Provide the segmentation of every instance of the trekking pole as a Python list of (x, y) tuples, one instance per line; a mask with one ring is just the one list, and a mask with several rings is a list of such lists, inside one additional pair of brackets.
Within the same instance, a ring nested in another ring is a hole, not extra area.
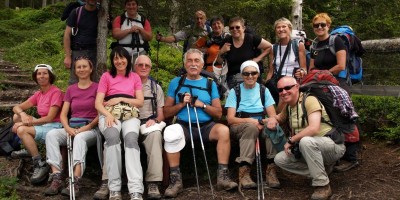
[[(194, 106), (193, 106), (195, 114), (197, 125), (198, 130), (201, 144), (202, 149), (205, 161), (206, 168), (208, 176), (210, 187), (213, 199), (214, 199), (214, 193), (213, 186), (211, 180), (208, 164), (206, 155), (203, 141), (201, 132), (200, 128), (201, 129), (198, 118), (197, 110), (195, 106)], [(193, 96), (193, 101), (192, 99), (193, 105), (195, 104), (194, 103), (198, 97), (199, 96)]]
[[(160, 42), (161, 41), (157, 40), (157, 46), (156, 61), (156, 80), (158, 80), (158, 75), (159, 61), (159, 54)], [(161, 34), (159, 33), (161, 32), (157, 31), (157, 35)]]
[(67, 140), (68, 158), (68, 162), (69, 178), (70, 200), (75, 200), (74, 180), (73, 163), (72, 145), (72, 143), (71, 134), (70, 136), (67, 132), (68, 136)]
[[(189, 129), (191, 141), (192, 150), (194, 163), (195, 170), (195, 174), (197, 186), (197, 190), (199, 196), (200, 195), (200, 191), (198, 175), (196, 160), (195, 155), (195, 151), (194, 147), (193, 136), (191, 122), (189, 106), (189, 103), (187, 103), (186, 106), (188, 114), (188, 119)], [(185, 96), (185, 92), (184, 94), (180, 93), (180, 95), (179, 95), (182, 101), (183, 101), (183, 97)]]
[(256, 142), (256, 155), (257, 173), (257, 192), (258, 200), (264, 200), (264, 191), (262, 175), (262, 170), (260, 154), (259, 140), (257, 137)]

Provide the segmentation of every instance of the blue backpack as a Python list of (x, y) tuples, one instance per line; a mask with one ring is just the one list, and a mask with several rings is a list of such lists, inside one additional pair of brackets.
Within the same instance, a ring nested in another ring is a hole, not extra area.
[[(338, 77), (347, 79), (347, 83), (351, 86), (353, 84), (360, 82), (362, 83), (363, 76), (362, 59), (361, 57), (365, 51), (361, 45), (361, 41), (355, 34), (351, 27), (346, 25), (345, 25), (334, 28), (330, 33), (331, 37), (330, 37), (328, 46), (324, 48), (329, 48), (332, 53), (336, 54), (334, 43), (336, 36), (342, 39), (346, 47), (346, 69), (342, 71), (338, 74)], [(316, 49), (316, 43), (313, 43), (312, 48)]]

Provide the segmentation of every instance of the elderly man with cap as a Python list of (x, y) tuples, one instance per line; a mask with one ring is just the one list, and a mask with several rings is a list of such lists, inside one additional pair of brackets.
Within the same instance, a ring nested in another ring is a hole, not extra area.
[[(240, 71), (244, 82), (237, 85), (230, 90), (225, 106), (227, 109), (227, 119), (230, 129), (231, 137), (239, 141), (240, 153), (239, 157), (236, 158), (236, 162), (239, 163), (239, 184), (244, 188), (253, 188), (257, 187), (256, 183), (251, 179), (250, 174), (251, 166), (255, 157), (255, 147), (256, 141), (264, 127), (275, 128), (275, 124), (266, 124), (265, 113), (269, 117), (275, 116), (276, 112), (274, 106), (275, 103), (268, 89), (258, 83), (257, 80), (260, 74), (259, 65), (255, 62), (250, 60), (244, 62), (240, 67)], [(280, 186), (279, 182), (276, 176), (275, 166), (273, 160), (277, 152), (272, 145), (270, 138), (266, 137), (266, 148), (268, 165), (266, 175), (266, 180), (270, 187), (277, 188)]]
[[(32, 75), (33, 80), (37, 83), (40, 88), (39, 91), (35, 92), (29, 99), (13, 107), (14, 114), (13, 119), (15, 123), (12, 129), (12, 131), (18, 135), (26, 149), (12, 152), (11, 155), (14, 158), (19, 158), (31, 156), (33, 161), (34, 171), (30, 179), (32, 184), (36, 184), (45, 180), (50, 168), (40, 154), (37, 147), (36, 142), (44, 143), (45, 141), (46, 135), (50, 130), (63, 127), (60, 121), (60, 109), (62, 105), (63, 97), (62, 91), (53, 84), (56, 78), (50, 65), (44, 64), (40, 64), (36, 66)], [(35, 118), (24, 111), (35, 106), (40, 117), (41, 118)]]
[[(236, 188), (237, 184), (230, 179), (228, 169), (228, 165), (230, 153), (230, 142), (229, 129), (225, 125), (213, 122), (213, 118), (220, 118), (222, 115), (222, 110), (217, 88), (216, 84), (212, 82), (211, 95), (207, 90), (208, 79), (199, 74), (204, 66), (203, 53), (196, 49), (189, 49), (184, 55), (184, 64), (187, 74), (182, 86), (178, 89), (180, 77), (173, 79), (170, 83), (168, 90), (164, 108), (164, 114), (166, 118), (177, 115), (177, 123), (166, 127), (164, 134), (164, 146), (167, 156), (170, 168), (170, 184), (163, 195), (166, 197), (176, 197), (178, 193), (182, 192), (183, 187), (179, 164), (180, 166), (180, 152), (183, 148), (190, 137), (189, 132), (190, 122), (194, 140), (199, 141), (200, 136), (204, 142), (212, 141), (217, 142), (218, 176), (217, 179), (217, 188), (221, 189), (230, 190)], [(197, 115), (201, 127), (198, 131), (196, 120)], [(198, 115), (195, 114), (194, 107), (196, 108)], [(199, 133), (201, 130), (201, 135)]]

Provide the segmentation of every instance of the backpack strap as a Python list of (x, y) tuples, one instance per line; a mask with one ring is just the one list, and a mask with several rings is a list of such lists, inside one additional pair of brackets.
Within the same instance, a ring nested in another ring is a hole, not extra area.
[(156, 118), (158, 114), (157, 111), (157, 105), (158, 107), (157, 98), (157, 93), (158, 89), (157, 87), (158, 85), (156, 81), (149, 77), (150, 81), (151, 81), (150, 85), (151, 87), (151, 91), (152, 97), (144, 97), (144, 100), (151, 100), (152, 111), (153, 115), (148, 118)]
[(335, 55), (336, 55), (335, 44), (335, 40), (337, 36), (338, 35), (330, 35), (329, 42), (329, 48), (332, 54)]
[(299, 55), (299, 44), (301, 41), (302, 40), (295, 39), (293, 40), (292, 41), (292, 47), (295, 57), (295, 62), (297, 61), (299, 64), (300, 66)]
[(260, 88), (260, 94), (261, 102), (263, 107), (263, 111), (265, 107), (265, 92), (266, 88), (263, 84), (259, 84)]
[(78, 27), (78, 26), (82, 12), (82, 10), (84, 6), (81, 6), (77, 8), (76, 11), (77, 16), (76, 23), (76, 27)]
[(207, 78), (206, 88), (197, 86), (189, 85), (184, 84), (184, 82), (186, 78), (186, 74), (181, 76), (178, 82), (178, 85), (176, 89), (175, 90), (174, 95), (175, 98), (178, 92), (182, 87), (186, 87), (189, 88), (191, 94), (192, 94), (192, 90), (193, 88), (201, 90), (206, 90), (209, 94), (211, 98), (212, 90), (212, 85), (213, 79), (211, 78)]
[[(308, 121), (308, 116), (307, 111), (305, 106), (305, 102), (307, 97), (312, 96), (309, 92), (305, 92), (304, 94), (303, 92), (303, 97), (301, 105), (302, 113), (303, 111), (301, 126), (304, 127), (305, 127), (305, 121), (309, 122)], [(335, 126), (329, 121), (325, 120), (322, 115), (322, 110), (323, 106), (321, 102), (319, 101), (317, 97), (316, 97), (321, 108), (321, 123), (324, 123), (329, 125), (333, 127)]]
[(273, 49), (273, 53), (274, 57), (273, 62), (274, 72), (276, 69), (276, 58), (278, 46), (279, 45), (275, 43), (275, 45), (274, 43), (272, 47)]
[(236, 84), (238, 85), (235, 85), (234, 89), (236, 97), (236, 112), (238, 112), (239, 105), (241, 100), (241, 93), (240, 84)]

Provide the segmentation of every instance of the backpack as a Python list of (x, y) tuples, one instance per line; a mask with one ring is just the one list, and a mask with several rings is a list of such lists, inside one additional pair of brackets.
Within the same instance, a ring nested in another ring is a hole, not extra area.
[[(235, 93), (236, 97), (236, 111), (239, 111), (238, 110), (241, 99), (241, 93), (240, 84), (237, 84), (234, 88)], [(257, 113), (238, 112), (236, 114), (236, 116), (241, 117), (247, 117), (258, 116), (262, 116), (265, 114), (264, 110), (263, 112)], [(265, 106), (265, 92), (266, 88), (263, 84), (259, 84), (260, 90), (260, 94), (261, 102), (264, 109)]]
[[(353, 110), (354, 110), (351, 99), (347, 92), (338, 86), (339, 82), (328, 70), (311, 70), (301, 82), (300, 91), (303, 92), (303, 99), (301, 107), (303, 112), (302, 121), (302, 127), (307, 119), (307, 113), (305, 107), (305, 99), (309, 96), (315, 96), (318, 100), (324, 107), (329, 117), (330, 121), (326, 121), (323, 117), (321, 120), (322, 123), (326, 123), (336, 128), (337, 131), (342, 134), (348, 134), (353, 132), (355, 128), (355, 124), (358, 117), (357, 113), (349, 115), (345, 113), (334, 104), (335, 101), (341, 101), (346, 98), (351, 105)], [(334, 94), (330, 86), (337, 86), (334, 88), (338, 88), (342, 90), (341, 96), (335, 95)]]
[(184, 82), (186, 79), (186, 73), (181, 75), (179, 80), (178, 83), (178, 87), (175, 89), (174, 96), (176, 96), (178, 92), (182, 87), (186, 87), (191, 89), (194, 88), (201, 90), (204, 90), (208, 92), (211, 98), (212, 88), (212, 83), (215, 82), (217, 86), (219, 97), (220, 95), (220, 100), (223, 100), (225, 96), (223, 95), (227, 92), (227, 88), (216, 78), (214, 74), (205, 70), (202, 70), (200, 73), (201, 76), (203, 76), (207, 78), (207, 84), (205, 88), (196, 86), (189, 85), (185, 85)]
[(21, 141), (19, 137), (14, 133), (11, 131), (14, 124), (12, 121), (11, 121), (3, 127), (0, 131), (0, 156), (9, 156), (13, 150), (14, 151), (20, 150)]
[(362, 82), (363, 76), (362, 60), (361, 57), (365, 51), (362, 46), (361, 41), (355, 34), (350, 26), (344, 25), (336, 28), (332, 30), (330, 34), (331, 36), (329, 40), (329, 44), (327, 46), (317, 49), (316, 46), (317, 44), (314, 42), (311, 47), (311, 51), (318, 51), (329, 48), (332, 54), (336, 54), (334, 42), (336, 37), (341, 38), (344, 43), (346, 47), (346, 69), (342, 71), (338, 74), (338, 77), (346, 79), (348, 84), (351, 85), (360, 82)]
[(150, 100), (151, 101), (152, 111), (153, 115), (149, 117), (149, 119), (156, 118), (158, 114), (157, 111), (157, 105), (158, 107), (157, 100), (157, 91), (158, 81), (150, 77), (149, 78), (151, 82), (151, 90), (152, 96), (145, 96), (144, 98), (145, 102), (146, 100)]
[(70, 14), (74, 9), (79, 7), (85, 4), (83, 3), (85, 2), (79, 1), (74, 1), (76, 2), (71, 2), (65, 7), (61, 16), (61, 20), (64, 21), (68, 18)]
[[(144, 43), (143, 44), (139, 44), (135, 43), (138, 42), (140, 43), (140, 41), (138, 33), (132, 33), (132, 37), (131, 44), (119, 44), (119, 42), (118, 41), (114, 42), (111, 43), (110, 48), (111, 49), (115, 48), (116, 46), (129, 47), (134, 47), (138, 48), (143, 47), (149, 56), (151, 56), (150, 47), (149, 42), (144, 40), (143, 39)], [(145, 26), (145, 22), (147, 18), (143, 15), (139, 13), (136, 13), (140, 16), (141, 20), (140, 21), (135, 19), (128, 18), (128, 20), (137, 22), (141, 23), (143, 27)], [(120, 15), (120, 27), (122, 27), (122, 25), (126, 19), (126, 17), (125, 12)]]

